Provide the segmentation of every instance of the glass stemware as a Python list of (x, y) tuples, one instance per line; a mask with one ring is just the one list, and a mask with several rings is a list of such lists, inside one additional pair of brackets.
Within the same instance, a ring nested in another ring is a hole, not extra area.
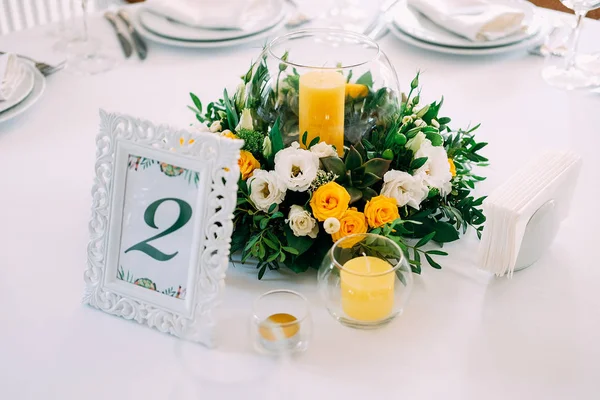
[(543, 78), (551, 85), (559, 88), (568, 90), (585, 88), (600, 85), (600, 78), (591, 73), (588, 69), (584, 69), (578, 64), (577, 55), (577, 51), (582, 23), (588, 11), (595, 9), (600, 7), (600, 0), (560, 0), (564, 5), (574, 11), (576, 16), (576, 24), (571, 37), (570, 47), (563, 65), (552, 65), (545, 67), (542, 73)]
[(89, 0), (81, 0), (82, 12), (83, 10), (81, 32), (68, 42), (66, 47), (67, 57), (67, 68), (74, 73), (86, 75), (91, 75), (105, 72), (113, 68), (116, 63), (115, 59), (101, 51), (101, 43), (98, 39), (90, 37), (89, 30), (88, 7)]

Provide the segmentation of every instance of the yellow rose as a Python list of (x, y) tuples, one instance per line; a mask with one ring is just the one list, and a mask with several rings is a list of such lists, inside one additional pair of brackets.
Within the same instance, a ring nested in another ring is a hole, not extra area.
[(448, 162), (450, 166), (450, 170), (452, 177), (455, 177), (456, 175), (456, 167), (452, 159), (450, 158), (448, 158)]
[(323, 221), (331, 217), (340, 219), (341, 217), (347, 209), (350, 201), (350, 195), (342, 186), (334, 182), (330, 182), (316, 189), (313, 195), (310, 204), (314, 217), (321, 221)]
[(351, 83), (347, 83), (345, 86), (345, 95), (348, 97), (355, 98), (359, 98), (365, 97), (368, 95), (369, 91), (367, 86), (362, 84)]
[(250, 152), (243, 150), (240, 153), (240, 158), (238, 162), (239, 167), (242, 175), (242, 179), (245, 180), (252, 176), (253, 171), (258, 168), (260, 168), (260, 164)]
[(399, 215), (396, 199), (381, 195), (372, 198), (365, 206), (364, 212), (370, 226), (376, 228), (398, 219)]
[[(365, 216), (362, 212), (358, 212), (356, 208), (352, 207), (347, 210), (339, 220), (340, 222), (340, 229), (336, 233), (332, 234), (332, 239), (336, 241), (344, 237), (355, 234), (366, 233), (368, 229), (367, 220)], [(354, 243), (350, 243), (346, 246), (351, 247)], [(357, 242), (363, 239), (362, 238), (358, 238)], [(344, 246), (342, 247), (346, 248), (348, 247)]]
[(236, 135), (232, 132), (228, 130), (222, 134), (224, 135), (222, 136), (232, 139), (238, 139), (238, 136)]

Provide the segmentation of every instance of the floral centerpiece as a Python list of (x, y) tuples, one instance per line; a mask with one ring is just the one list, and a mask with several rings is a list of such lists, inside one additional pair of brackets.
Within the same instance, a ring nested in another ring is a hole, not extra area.
[[(274, 52), (275, 40), (243, 76), (236, 93), (231, 97), (225, 89), (222, 99), (209, 103), (205, 110), (198, 96), (191, 94), (200, 128), (245, 142), (239, 162), (240, 176), (231, 253), (241, 251), (242, 263), (252, 257), (258, 260), (258, 278), (262, 278), (266, 271), (286, 267), (298, 273), (319, 265), (325, 254), (335, 241), (352, 234), (370, 232), (383, 235), (395, 241), (405, 252), (413, 272), (420, 273), (423, 257), (433, 268), (441, 268), (435, 257), (447, 254), (439, 249), (423, 249), (428, 242), (444, 243), (454, 241), (471, 225), (480, 237), (485, 219), (480, 207), (484, 198), (475, 198), (470, 194), (477, 182), (485, 179), (472, 173), (473, 165), (483, 166), (488, 160), (478, 153), (487, 144), (475, 141), (474, 132), (479, 125), (467, 130), (452, 130), (449, 126), (451, 119), (441, 114), (442, 101), (420, 105), (419, 73), (410, 83), (408, 93), (401, 94), (394, 88), (395, 72), (389, 86), (376, 87), (374, 76), (393, 76), (386, 70), (374, 71), (381, 67), (366, 63), (366, 71), (357, 76), (355, 72), (360, 67), (338, 65), (304, 73), (298, 72), (298, 64), (288, 60), (293, 51)], [(315, 122), (315, 115), (324, 120)]]

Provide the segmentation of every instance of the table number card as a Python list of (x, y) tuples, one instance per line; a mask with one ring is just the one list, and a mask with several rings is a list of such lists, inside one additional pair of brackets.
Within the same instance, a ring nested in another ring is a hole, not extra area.
[(127, 117), (101, 111), (101, 129), (97, 139), (97, 155), (87, 268), (85, 273), (86, 289), (83, 302), (112, 314), (136, 321), (183, 338), (212, 346), (214, 342), (212, 333), (214, 325), (212, 311), (217, 304), (227, 266), (232, 228), (232, 215), (235, 205), (239, 170), (237, 163), (242, 142), (213, 134), (172, 129)]

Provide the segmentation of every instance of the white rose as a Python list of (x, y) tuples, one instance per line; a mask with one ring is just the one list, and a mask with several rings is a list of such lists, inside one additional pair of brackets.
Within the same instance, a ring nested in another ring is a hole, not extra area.
[(250, 109), (243, 109), (242, 114), (238, 124), (235, 131), (239, 131), (240, 129), (244, 129), (253, 130), (253, 124), (252, 117)]
[(415, 172), (415, 175), (421, 175), (425, 183), (430, 187), (437, 188), (442, 196), (446, 195), (451, 192), (452, 187), (451, 183), (452, 175), (450, 171), (450, 166), (447, 154), (443, 146), (433, 146), (431, 142), (426, 138), (415, 155), (415, 158), (427, 157), (427, 160), (424, 165)]
[(425, 184), (421, 175), (413, 176), (404, 171), (390, 170), (383, 177), (384, 183), (380, 194), (388, 197), (395, 198), (399, 207), (407, 205), (418, 210), (421, 202), (427, 197), (429, 191), (427, 185)]
[(272, 144), (270, 139), (269, 136), (265, 136), (264, 141), (263, 139), (262, 153), (265, 158), (267, 158), (271, 156), (272, 152)]
[(316, 154), (304, 149), (299, 149), (299, 142), (294, 142), (291, 146), (280, 151), (276, 154), (274, 159), (275, 165), (274, 169), (280, 179), (286, 186), (288, 190), (297, 191), (302, 192), (308, 190), (312, 182), (316, 177), (319, 165), (319, 159)]
[(319, 142), (319, 143), (311, 147), (310, 150), (312, 152), (318, 156), (318, 158), (322, 158), (334, 156), (337, 156), (337, 153), (335, 149), (330, 145), (325, 142)]
[(214, 133), (221, 131), (222, 128), (221, 123), (221, 122), (217, 120), (218, 121), (213, 121), (213, 122), (210, 126), (210, 131)]
[(309, 212), (302, 207), (297, 205), (292, 205), (289, 212), (288, 217), (284, 222), (288, 223), (295, 236), (308, 236), (312, 238), (316, 238), (318, 233), (318, 225), (317, 221), (313, 218)]
[(274, 171), (265, 171), (257, 168), (247, 182), (250, 189), (250, 199), (257, 209), (262, 211), (267, 212), (272, 204), (279, 204), (284, 200), (286, 192), (285, 186)]
[(418, 132), (414, 137), (408, 140), (405, 146), (405, 147), (409, 149), (414, 153), (418, 151), (422, 144), (426, 139), (426, 135), (422, 132)]
[(331, 235), (336, 233), (339, 231), (340, 227), (340, 221), (336, 218), (332, 217), (328, 217), (324, 222), (323, 224), (325, 232)]

